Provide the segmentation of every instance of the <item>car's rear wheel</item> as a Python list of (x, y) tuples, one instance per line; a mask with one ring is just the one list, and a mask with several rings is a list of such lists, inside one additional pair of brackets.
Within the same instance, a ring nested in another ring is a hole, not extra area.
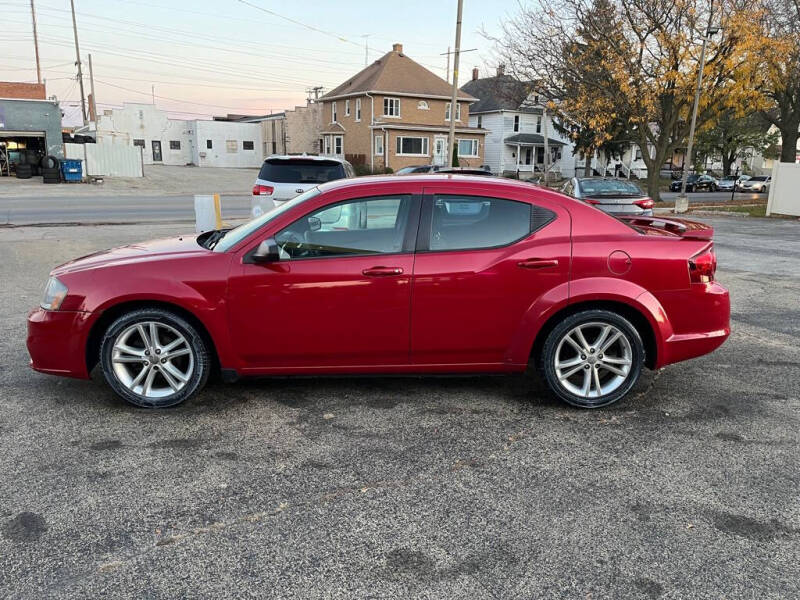
[(547, 337), (541, 353), (539, 367), (551, 391), (558, 397), (571, 405), (583, 408), (597, 408), (610, 405), (625, 396), (635, 384), (640, 375), (645, 355), (642, 339), (635, 327), (623, 316), (607, 310), (586, 310), (570, 316), (556, 326)]
[(208, 349), (201, 335), (194, 326), (181, 317), (167, 310), (155, 308), (135, 310), (121, 316), (110, 325), (102, 341), (100, 360), (105, 379), (118, 395), (133, 405), (150, 408), (164, 408), (174, 406), (186, 400), (200, 391), (207, 381), (211, 363)]

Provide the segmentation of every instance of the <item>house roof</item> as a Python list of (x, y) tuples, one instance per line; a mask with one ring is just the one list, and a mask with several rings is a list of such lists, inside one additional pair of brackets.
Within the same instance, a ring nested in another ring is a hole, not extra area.
[[(394, 49), (386, 54), (322, 97), (321, 101), (330, 100), (340, 97), (369, 93), (392, 93), (424, 97), (450, 98), (452, 94), (452, 85), (411, 59), (402, 52), (402, 45), (395, 44)], [(473, 101), (477, 99), (466, 93), (461, 93), (458, 100)]]
[(499, 76), (471, 80), (461, 87), (462, 91), (480, 99), (470, 106), (470, 114), (503, 110), (527, 110), (520, 107), (531, 92), (530, 85), (519, 81), (508, 75), (497, 75)]
[[(544, 145), (544, 136), (533, 133), (519, 133), (505, 138), (504, 143), (509, 144), (532, 145)], [(564, 142), (552, 138), (548, 138), (548, 144), (554, 146), (565, 146)]]

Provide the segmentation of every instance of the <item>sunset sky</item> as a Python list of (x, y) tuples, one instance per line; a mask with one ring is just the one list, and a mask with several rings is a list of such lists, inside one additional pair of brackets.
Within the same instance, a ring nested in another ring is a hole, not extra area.
[[(329, 90), (364, 67), (366, 37), (371, 62), (390, 50), (393, 42), (403, 42), (405, 53), (444, 78), (447, 57), (439, 55), (454, 44), (456, 0), (403, 0), (399, 2), (347, 1), (204, 0), (159, 2), (155, 0), (75, 0), (86, 94), (89, 90), (87, 54), (92, 54), (99, 111), (128, 102), (152, 102), (151, 85), (155, 85), (156, 105), (176, 115), (194, 119), (231, 112), (258, 114), (279, 111), (305, 101), (306, 89), (320, 84)], [(79, 122), (79, 94), (75, 74), (75, 53), (68, 0), (35, 0), (41, 60), (48, 95), (57, 95), (66, 111), (65, 125)], [(0, 81), (36, 81), (29, 0), (0, 0), (0, 22), (5, 26), (0, 47)], [(485, 69), (492, 64), (492, 44), (478, 34), (482, 28), (495, 35), (502, 17), (515, 13), (518, 0), (501, 0), (491, 3), (465, 0), (462, 34), (462, 49), (479, 48), (462, 56), (460, 83), (465, 83), (475, 65)]]

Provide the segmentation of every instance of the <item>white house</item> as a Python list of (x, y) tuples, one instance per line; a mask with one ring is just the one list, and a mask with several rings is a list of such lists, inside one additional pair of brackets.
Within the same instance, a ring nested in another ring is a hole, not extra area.
[(479, 78), (478, 68), (473, 69), (472, 79), (460, 89), (480, 100), (470, 105), (469, 126), (490, 130), (485, 139), (484, 162), (494, 174), (517, 174), (521, 177), (528, 178), (543, 174), (545, 170), (545, 147), (550, 154), (549, 171), (564, 178), (574, 177), (576, 160), (572, 153), (574, 146), (568, 136), (560, 132), (554, 125), (552, 116), (547, 112), (544, 100), (530, 93), (525, 85), (504, 74), (502, 65), (494, 77)]
[(151, 104), (124, 103), (122, 108), (107, 110), (97, 117), (93, 133), (99, 143), (131, 145), (142, 148), (143, 164), (194, 165), (204, 167), (259, 167), (264, 159), (262, 128), (260, 124), (210, 120), (187, 120), (170, 118), (166, 112)]

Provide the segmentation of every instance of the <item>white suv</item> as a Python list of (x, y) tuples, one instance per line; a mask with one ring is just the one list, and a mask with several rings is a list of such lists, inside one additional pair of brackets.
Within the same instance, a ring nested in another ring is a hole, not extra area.
[(355, 171), (348, 161), (338, 158), (302, 154), (304, 155), (274, 155), (267, 158), (261, 168), (252, 191), (251, 213), (253, 217), (257, 217), (313, 187), (328, 181), (344, 178), (355, 177)]

